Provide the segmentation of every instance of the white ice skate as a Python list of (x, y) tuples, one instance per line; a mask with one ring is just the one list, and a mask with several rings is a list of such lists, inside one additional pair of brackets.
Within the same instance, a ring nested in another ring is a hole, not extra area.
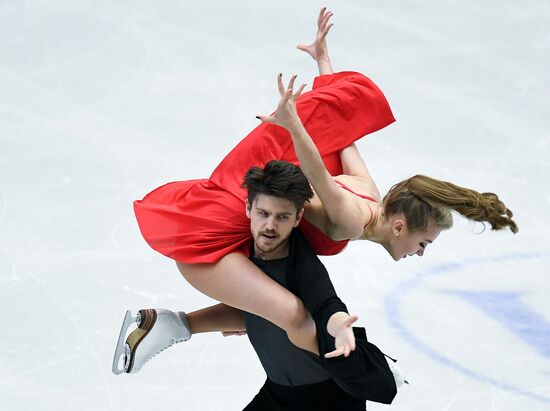
[[(189, 323), (184, 312), (174, 312), (164, 309), (143, 309), (133, 318), (131, 311), (127, 311), (120, 331), (112, 366), (113, 374), (130, 373), (137, 373), (146, 362), (165, 349), (177, 343), (189, 340), (191, 336)], [(137, 324), (137, 328), (131, 332), (125, 340), (129, 328), (133, 323)]]
[(392, 358), (385, 355), (386, 360), (394, 378), (396, 386), (398, 389), (405, 384), (409, 384), (409, 383), (405, 378), (403, 372), (400, 367), (396, 364), (397, 361)]

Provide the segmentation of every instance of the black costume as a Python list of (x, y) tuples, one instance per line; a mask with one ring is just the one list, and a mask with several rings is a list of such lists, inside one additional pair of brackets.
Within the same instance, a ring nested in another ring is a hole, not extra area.
[(390, 404), (397, 392), (394, 378), (383, 353), (374, 345), (368, 342), (364, 328), (353, 327), (356, 340), (356, 348), (348, 357), (324, 358), (324, 354), (335, 350), (334, 338), (328, 334), (326, 327), (329, 319), (334, 313), (341, 311), (347, 312), (346, 306), (337, 296), (326, 269), (299, 230), (292, 230), (289, 246), (289, 257), (277, 260), (261, 260), (251, 257), (252, 261), (272, 278), (300, 298), (316, 323), (320, 357), (295, 347), (288, 339), (284, 331), (267, 320), (249, 313), (245, 313), (247, 332), (268, 376), (267, 381), (245, 411), (262, 410), (365, 410), (365, 399)]

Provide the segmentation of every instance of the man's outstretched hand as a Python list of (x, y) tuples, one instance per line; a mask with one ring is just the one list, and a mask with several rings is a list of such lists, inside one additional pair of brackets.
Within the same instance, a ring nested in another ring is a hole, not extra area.
[(344, 312), (337, 312), (331, 316), (327, 324), (327, 330), (331, 336), (335, 337), (335, 350), (325, 354), (324, 358), (331, 358), (343, 355), (348, 358), (350, 352), (355, 350), (355, 338), (352, 325), (358, 320), (358, 315), (350, 315)]

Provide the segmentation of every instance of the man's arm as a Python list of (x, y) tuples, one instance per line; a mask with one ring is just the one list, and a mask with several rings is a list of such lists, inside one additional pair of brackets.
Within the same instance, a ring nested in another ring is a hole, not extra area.
[(346, 306), (337, 295), (326, 269), (315, 254), (308, 242), (298, 230), (294, 230), (291, 238), (289, 254), (289, 260), (286, 275), (286, 280), (288, 289), (299, 297), (303, 302), (305, 307), (311, 314), (317, 324), (323, 324), (322, 330), (326, 333), (328, 332), (327, 327), (329, 320), (336, 313), (341, 313), (340, 318), (344, 315), (348, 315), (348, 311)]
[(345, 391), (358, 398), (385, 403), (391, 403), (397, 392), (395, 380), (383, 353), (373, 344), (368, 342), (364, 328), (353, 327), (352, 331), (355, 337), (356, 348), (346, 357), (325, 358), (325, 354), (332, 352), (335, 348), (335, 339), (329, 332), (333, 325), (330, 321), (341, 320), (347, 313), (347, 308), (337, 295), (326, 269), (301, 234), (295, 229), (290, 246), (289, 266), (287, 270), (287, 282), (289, 289), (302, 299), (306, 308), (311, 314), (316, 324), (321, 363), (332, 376), (336, 383)]
[(216, 305), (207, 307), (187, 314), (191, 334), (196, 334), (200, 333), (221, 331), (225, 335), (242, 335), (246, 330), (243, 312), (233, 307), (221, 303)]

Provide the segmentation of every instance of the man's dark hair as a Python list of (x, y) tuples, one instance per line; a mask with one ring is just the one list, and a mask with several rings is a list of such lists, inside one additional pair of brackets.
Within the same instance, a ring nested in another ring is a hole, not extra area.
[(253, 167), (249, 169), (244, 178), (242, 186), (248, 189), (248, 201), (251, 205), (258, 194), (264, 194), (281, 198), (291, 201), (299, 212), (304, 206), (305, 202), (310, 200), (313, 196), (313, 191), (309, 182), (299, 167), (286, 161), (272, 160), (266, 164), (264, 168), (257, 167)]

